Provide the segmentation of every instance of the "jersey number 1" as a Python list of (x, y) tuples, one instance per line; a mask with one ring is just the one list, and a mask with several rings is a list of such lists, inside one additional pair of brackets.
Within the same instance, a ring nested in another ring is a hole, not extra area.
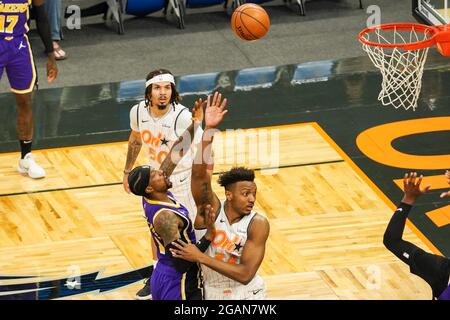
[[(17, 23), (19, 19), (19, 16), (14, 15), (10, 15), (6, 17), (4, 15), (0, 15), (0, 32), (11, 34), (13, 33), (14, 28)], [(5, 19), (7, 24), (8, 23), (9, 23), (8, 26), (7, 25), (5, 29)]]

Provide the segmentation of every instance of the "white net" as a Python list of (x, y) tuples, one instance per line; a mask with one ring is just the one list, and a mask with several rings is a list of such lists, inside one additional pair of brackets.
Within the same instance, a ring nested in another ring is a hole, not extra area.
[(421, 81), (425, 63), (429, 47), (416, 50), (406, 50), (401, 47), (402, 45), (425, 40), (432, 36), (431, 32), (420, 32), (411, 27), (409, 31), (393, 29), (383, 30), (379, 28), (364, 34), (363, 36), (365, 40), (381, 44), (391, 44), (400, 45), (397, 47), (389, 48), (378, 46), (371, 46), (363, 43), (362, 47), (368, 54), (373, 63), (382, 72), (382, 87), (378, 99), (384, 105), (392, 105), (397, 109), (402, 107), (406, 110), (411, 109), (416, 109), (421, 87)]

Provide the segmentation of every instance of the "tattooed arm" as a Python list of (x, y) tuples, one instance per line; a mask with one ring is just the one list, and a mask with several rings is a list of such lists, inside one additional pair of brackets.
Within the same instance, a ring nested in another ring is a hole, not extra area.
[(175, 240), (180, 238), (180, 230), (183, 225), (182, 219), (174, 213), (168, 210), (164, 210), (159, 213), (154, 220), (154, 227), (156, 232), (162, 239), (165, 247)]
[[(183, 227), (183, 219), (175, 214), (175, 213), (168, 210), (164, 210), (157, 215), (154, 219), (154, 229), (162, 240), (165, 250), (164, 254), (173, 257), (173, 265), (178, 272), (184, 273), (197, 263), (176, 257), (172, 255), (172, 251), (174, 248), (174, 241), (182, 241), (180, 232)], [(191, 243), (201, 252), (205, 252), (214, 238), (215, 234), (215, 226), (214, 224), (215, 218), (209, 206), (206, 209), (206, 222), (208, 230), (204, 236), (196, 243)], [(185, 238), (184, 240), (190, 240)]]
[(194, 134), (198, 126), (201, 126), (203, 119), (203, 108), (206, 102), (202, 102), (202, 98), (196, 101), (192, 111), (192, 123), (175, 142), (172, 146), (168, 154), (159, 168), (169, 177), (173, 172), (176, 166), (182, 158), (189, 150), (191, 146), (194, 136)]
[(123, 185), (126, 192), (129, 193), (131, 192), (129, 188), (128, 181), (128, 177), (129, 173), (132, 169), (135, 162), (138, 156), (142, 146), (142, 140), (141, 142), (140, 132), (132, 130), (130, 136), (129, 135), (128, 148), (126, 162), (124, 172), (123, 181)]

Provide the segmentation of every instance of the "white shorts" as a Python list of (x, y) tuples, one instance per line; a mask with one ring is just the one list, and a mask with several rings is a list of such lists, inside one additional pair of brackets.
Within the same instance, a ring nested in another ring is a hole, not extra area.
[(265, 287), (263, 279), (257, 275), (249, 284), (245, 285), (239, 285), (235, 287), (229, 288), (218, 288), (210, 286), (209, 287), (206, 283), (204, 287), (204, 292), (205, 300), (267, 300)]

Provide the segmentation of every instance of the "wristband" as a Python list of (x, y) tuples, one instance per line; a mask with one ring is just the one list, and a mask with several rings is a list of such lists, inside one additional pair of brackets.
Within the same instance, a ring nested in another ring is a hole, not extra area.
[(204, 235), (197, 243), (196, 245), (198, 249), (202, 252), (205, 252), (211, 243), (211, 241), (207, 240)]

